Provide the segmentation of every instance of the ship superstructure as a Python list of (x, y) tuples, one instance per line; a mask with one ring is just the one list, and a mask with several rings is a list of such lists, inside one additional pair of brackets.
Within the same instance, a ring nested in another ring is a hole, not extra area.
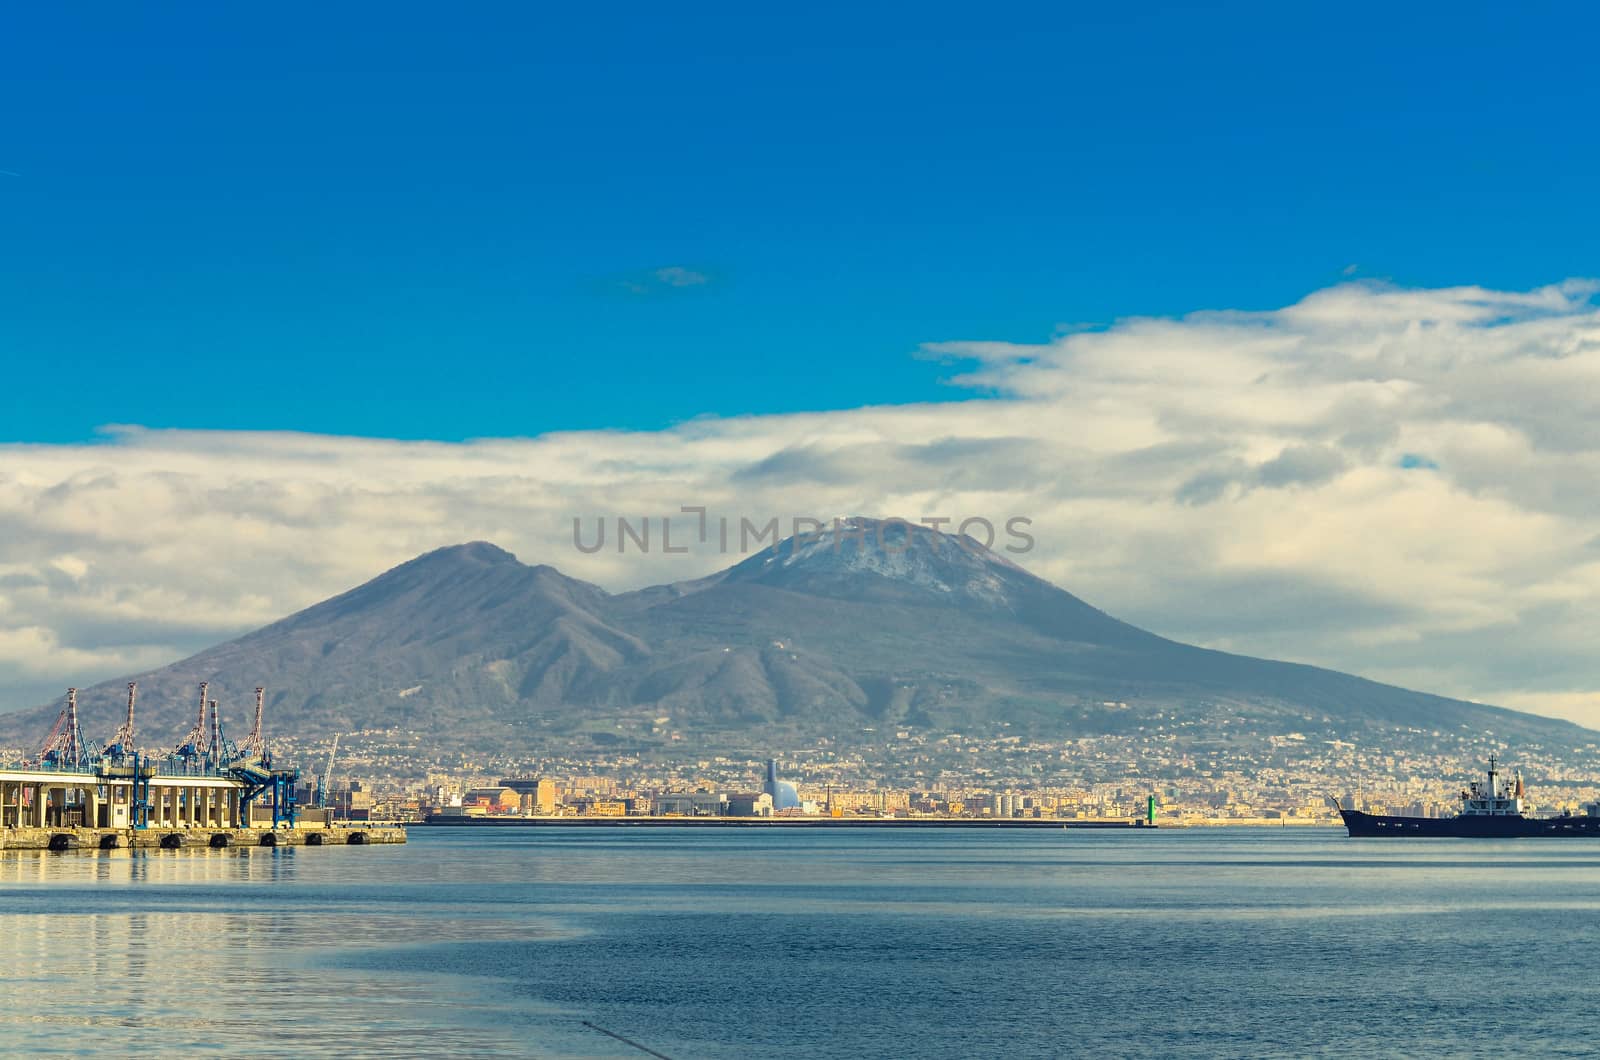
[(1525, 789), (1520, 773), (1515, 775), (1514, 783), (1500, 780), (1496, 758), (1491, 756), (1485, 783), (1474, 781), (1459, 796), (1462, 806), (1459, 814), (1466, 816), (1522, 816), (1524, 812)]

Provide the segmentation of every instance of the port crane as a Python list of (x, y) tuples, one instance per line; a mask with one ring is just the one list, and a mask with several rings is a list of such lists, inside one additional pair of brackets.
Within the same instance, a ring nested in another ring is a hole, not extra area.
[(238, 748), (240, 755), (245, 758), (260, 759), (265, 756), (265, 747), (263, 731), (263, 721), (265, 689), (258, 686), (255, 690), (255, 711), (253, 728)]
[(174, 750), (170, 753), (169, 757), (182, 760), (191, 765), (198, 765), (207, 756), (207, 717), (209, 682), (202, 682), (199, 686), (199, 701), (198, 714), (194, 725)]
[(40, 761), (54, 767), (76, 769), (89, 763), (93, 756), (83, 737), (77, 714), (77, 688), (70, 688), (68, 692), (67, 702), (41, 749), (39, 757)]
[(135, 743), (135, 709), (138, 687), (137, 682), (129, 682), (128, 687), (128, 695), (125, 721), (109, 740), (103, 750), (102, 755), (107, 758), (119, 762), (132, 757), (136, 752)]
[(316, 801), (319, 808), (326, 809), (328, 799), (331, 789), (331, 779), (341, 734), (336, 733), (333, 739), (327, 763), (324, 770), (320, 776), (317, 784)]
[(263, 735), (264, 688), (257, 688), (255, 724), (241, 747), (227, 737), (217, 701), (209, 698), (209, 683), (199, 684), (200, 702), (194, 725), (175, 748), (164, 755), (140, 751), (134, 744), (137, 683), (129, 682), (125, 722), (104, 745), (86, 741), (78, 719), (78, 689), (69, 688), (65, 704), (33, 762), (45, 769), (92, 774), (109, 780), (133, 780), (131, 817), (134, 828), (146, 828), (150, 812), (149, 786), (155, 776), (188, 775), (228, 776), (246, 785), (240, 799), (247, 807), (259, 798), (271, 807), (273, 826), (294, 825), (296, 810), (295, 791), (301, 777), (298, 769), (274, 769)]

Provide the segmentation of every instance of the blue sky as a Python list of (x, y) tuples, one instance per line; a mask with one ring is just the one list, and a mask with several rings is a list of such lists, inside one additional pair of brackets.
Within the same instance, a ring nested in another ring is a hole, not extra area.
[(109, 423), (450, 439), (602, 427), (659, 428), (698, 416), (831, 409), (965, 396), (944, 383), (952, 368), (914, 356), (921, 343), (956, 340), (1043, 342), (1067, 327), (1200, 309), (1280, 307), (1353, 274), (1427, 288), (1467, 282), (1516, 291), (1598, 271), (1596, 17), (1578, 5), (992, 6), (478, 5), (385, 5), (29, 5), (5, 13), (0, 74), (8, 104), (0, 123), (0, 441), (77, 442)]
[(727, 557), (582, 555), (570, 543), (574, 517), (663, 515), (688, 504), (759, 521), (776, 514), (1033, 518), (1029, 568), (1136, 625), (1211, 647), (1332, 666), (1406, 685), (1600, 723), (1600, 674), (1590, 632), (1600, 626), (1600, 284), (1600, 167), (1592, 52), (1600, 18), (1579, 5), (804, 5), (131, 5), (17, 5), (0, 16), (0, 657), (0, 709), (172, 661), (332, 595), (429, 548), (482, 538), (615, 590), (704, 575)]

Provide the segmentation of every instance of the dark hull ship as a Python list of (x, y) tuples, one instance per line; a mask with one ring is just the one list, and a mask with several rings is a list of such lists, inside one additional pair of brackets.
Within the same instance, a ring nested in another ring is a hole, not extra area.
[(1525, 791), (1520, 775), (1512, 783), (1500, 782), (1495, 760), (1491, 757), (1486, 784), (1474, 781), (1460, 794), (1461, 810), (1455, 816), (1435, 818), (1373, 814), (1341, 807), (1339, 811), (1351, 837), (1433, 837), (1494, 838), (1564, 836), (1600, 836), (1600, 803), (1589, 805), (1584, 815), (1563, 814), (1550, 817), (1525, 816)]

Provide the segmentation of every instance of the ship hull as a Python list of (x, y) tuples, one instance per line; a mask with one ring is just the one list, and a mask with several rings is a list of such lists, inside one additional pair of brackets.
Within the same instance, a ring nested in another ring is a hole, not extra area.
[(1546, 818), (1528, 818), (1517, 815), (1497, 816), (1458, 816), (1447, 818), (1428, 818), (1369, 814), (1358, 811), (1340, 809), (1341, 815), (1351, 837), (1408, 837), (1487, 838), (1600, 836), (1600, 816), (1562, 816)]

